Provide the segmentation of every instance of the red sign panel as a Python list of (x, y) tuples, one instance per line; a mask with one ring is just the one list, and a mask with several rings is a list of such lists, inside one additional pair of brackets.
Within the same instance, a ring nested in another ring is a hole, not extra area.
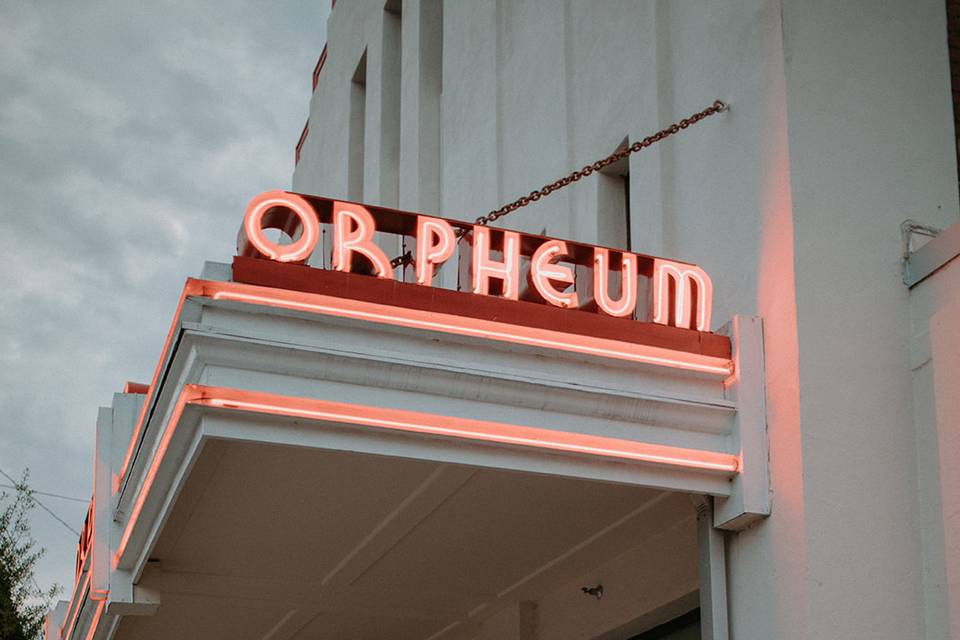
[[(377, 207), (273, 190), (255, 197), (249, 204), (238, 239), (238, 256), (233, 263), (235, 282), (342, 297), (408, 308), (654, 346), (728, 359), (729, 340), (709, 333), (713, 290), (709, 276), (696, 265), (630, 252)], [(407, 252), (410, 258), (395, 268), (389, 258)]]

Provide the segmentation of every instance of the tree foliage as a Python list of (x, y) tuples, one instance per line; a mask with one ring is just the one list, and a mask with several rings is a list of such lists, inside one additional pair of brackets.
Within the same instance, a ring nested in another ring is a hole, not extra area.
[(34, 505), (32, 494), (26, 484), (27, 476), (26, 472), (13, 494), (0, 493), (0, 591), (0, 640), (32, 640), (42, 637), (44, 614), (60, 588), (55, 585), (47, 591), (41, 590), (34, 580), (34, 567), (45, 551), (37, 546), (32, 536), (27, 516)]

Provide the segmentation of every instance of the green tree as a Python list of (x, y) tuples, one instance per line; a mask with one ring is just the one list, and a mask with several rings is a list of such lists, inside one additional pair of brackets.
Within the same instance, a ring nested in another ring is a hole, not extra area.
[(0, 593), (0, 640), (33, 640), (42, 637), (45, 612), (60, 589), (55, 585), (47, 591), (41, 590), (34, 580), (34, 567), (44, 552), (36, 543), (31, 534), (27, 515), (34, 505), (32, 494), (26, 484), (28, 476), (26, 472), (13, 494), (0, 493)]

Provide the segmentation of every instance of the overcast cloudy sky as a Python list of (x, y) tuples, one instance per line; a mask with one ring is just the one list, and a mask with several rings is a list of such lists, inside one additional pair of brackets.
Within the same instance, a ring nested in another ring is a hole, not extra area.
[[(33, 489), (89, 499), (91, 492), (95, 415), (128, 380), (149, 382), (185, 277), (199, 275), (203, 260), (229, 261), (244, 208), (250, 197), (267, 189), (289, 187), (293, 166), (293, 149), (308, 112), (311, 71), (324, 42), (329, 0), (260, 1), (144, 0), (0, 0), (0, 229), (4, 254), (0, 280), (4, 298), (0, 306), (0, 469), (17, 477), (29, 466)], [(41, 509), (32, 514), (34, 535), (47, 550), (36, 577), (43, 587), (57, 580), (70, 592), (77, 538)], [(86, 508), (82, 503), (40, 496), (41, 501), (78, 530)]]

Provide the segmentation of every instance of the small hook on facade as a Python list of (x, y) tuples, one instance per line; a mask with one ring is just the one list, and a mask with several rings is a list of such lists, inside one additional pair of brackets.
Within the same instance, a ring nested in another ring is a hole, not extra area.
[(597, 584), (596, 586), (590, 587), (585, 586), (581, 587), (581, 591), (586, 594), (593, 596), (598, 600), (602, 598), (604, 591), (603, 584)]

